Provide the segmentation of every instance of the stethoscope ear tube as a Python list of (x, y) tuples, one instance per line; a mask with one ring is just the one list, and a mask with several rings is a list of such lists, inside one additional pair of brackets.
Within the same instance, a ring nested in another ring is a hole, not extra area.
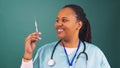
[(82, 42), (84, 46), (83, 53), (85, 53), (86, 47), (86, 45), (84, 41), (82, 41)]
[[(85, 53), (86, 47), (86, 45), (84, 41), (82, 41), (82, 42), (84, 46), (84, 47), (83, 51), (78, 54), (77, 59), (78, 59), (81, 54), (84, 54), (86, 57), (86, 62), (88, 60), (88, 56), (86, 52)], [(76, 62), (77, 62), (77, 61), (76, 60)]]
[(61, 38), (56, 44), (53, 49), (51, 56), (51, 59), (53, 59), (53, 55), (57, 46), (61, 41)]
[(86, 60), (88, 60), (88, 56), (86, 52), (85, 53), (86, 47), (86, 45), (84, 41), (83, 40), (84, 49), (82, 53), (84, 53), (86, 56)]

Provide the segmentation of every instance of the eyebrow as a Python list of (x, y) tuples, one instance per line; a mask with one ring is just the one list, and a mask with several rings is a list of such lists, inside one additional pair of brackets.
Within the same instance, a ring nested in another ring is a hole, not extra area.
[[(67, 17), (62, 17), (63, 19), (67, 19)], [(56, 19), (59, 19), (59, 17), (56, 17)]]

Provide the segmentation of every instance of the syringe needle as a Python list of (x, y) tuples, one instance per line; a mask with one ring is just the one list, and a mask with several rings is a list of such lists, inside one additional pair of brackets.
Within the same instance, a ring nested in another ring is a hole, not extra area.
[(38, 32), (38, 28), (36, 18), (35, 20), (35, 24), (36, 32)]

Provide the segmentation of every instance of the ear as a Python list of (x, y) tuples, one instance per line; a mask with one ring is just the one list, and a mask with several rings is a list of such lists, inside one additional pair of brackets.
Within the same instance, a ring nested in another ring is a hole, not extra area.
[(78, 24), (77, 29), (80, 30), (81, 29), (83, 25), (82, 21), (77, 22)]

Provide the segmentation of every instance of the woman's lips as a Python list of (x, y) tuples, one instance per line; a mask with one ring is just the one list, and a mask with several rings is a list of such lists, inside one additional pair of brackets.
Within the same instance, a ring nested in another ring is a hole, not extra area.
[(59, 33), (63, 32), (63, 29), (62, 28), (58, 28), (57, 31)]

